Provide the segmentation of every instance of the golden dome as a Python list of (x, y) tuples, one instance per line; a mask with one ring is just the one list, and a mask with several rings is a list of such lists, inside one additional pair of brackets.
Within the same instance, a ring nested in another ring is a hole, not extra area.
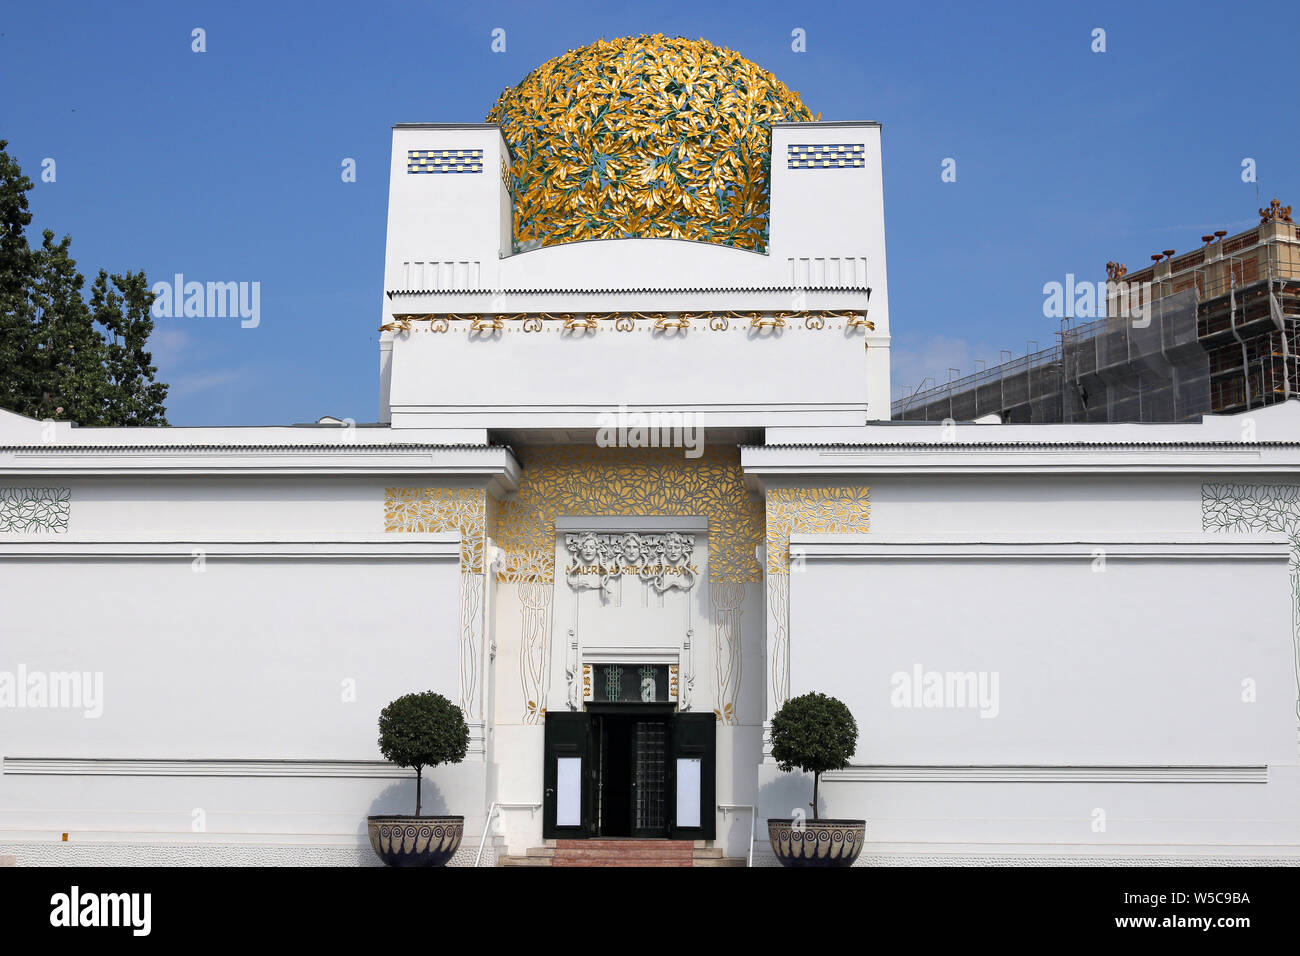
[(656, 35), (598, 41), (548, 61), (503, 92), (486, 119), (500, 125), (515, 157), (511, 171), (516, 242), (539, 240), (545, 245), (597, 238), (647, 237), (693, 239), (762, 252), (767, 240), (770, 169), (770, 123), (815, 119), (798, 97), (770, 73), (728, 49), (700, 41)]

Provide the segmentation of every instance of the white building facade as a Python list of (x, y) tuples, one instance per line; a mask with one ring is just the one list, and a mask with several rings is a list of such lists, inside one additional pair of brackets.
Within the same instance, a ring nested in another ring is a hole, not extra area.
[[(0, 414), (0, 674), (12, 691), (0, 701), (0, 849), (25, 863), (372, 863), (364, 817), (412, 810), (415, 775), (382, 762), (376, 746), (378, 711), (400, 694), (432, 688), (461, 705), (472, 732), (466, 761), (425, 773), (425, 812), (464, 814), (467, 834), (456, 864), (489, 863), (560, 837), (620, 836), (695, 840), (767, 863), (766, 821), (807, 807), (812, 781), (777, 770), (765, 742), (772, 715), (790, 696), (820, 690), (846, 702), (861, 729), (853, 764), (823, 778), (821, 813), (868, 820), (862, 862), (1295, 862), (1300, 856), (1300, 405), (1186, 425), (892, 424), (880, 126), (813, 122), (772, 127), (770, 242), (763, 253), (675, 239), (602, 239), (515, 251), (508, 148), (497, 125), (400, 125), (394, 132), (381, 342), (379, 423), (253, 428), (84, 429)], [(429, 168), (428, 158), (464, 155), (464, 169)], [(849, 162), (803, 163), (824, 150)]]

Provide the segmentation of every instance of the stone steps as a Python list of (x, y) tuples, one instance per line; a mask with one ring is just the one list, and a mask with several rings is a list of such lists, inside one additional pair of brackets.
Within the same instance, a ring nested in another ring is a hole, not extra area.
[(558, 840), (552, 863), (555, 867), (598, 866), (687, 867), (692, 865), (694, 849), (692, 842), (681, 841), (622, 839), (591, 839), (587, 840)]
[(511, 855), (500, 858), (498, 865), (510, 867), (645, 867), (668, 868), (707, 867), (746, 867), (746, 859), (725, 857), (722, 848), (706, 846), (706, 841), (676, 841), (652, 839), (591, 839), (587, 840), (547, 840), (545, 846), (529, 848), (524, 855)]

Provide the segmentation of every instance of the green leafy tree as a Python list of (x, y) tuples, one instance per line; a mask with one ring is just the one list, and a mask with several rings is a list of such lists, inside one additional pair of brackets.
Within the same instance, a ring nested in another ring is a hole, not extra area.
[(112, 275), (100, 269), (87, 302), (84, 279), (70, 253), (70, 236), (56, 241), (54, 231), (45, 230), (40, 248), (32, 249), (25, 232), (32, 219), (26, 194), (34, 187), (0, 141), (0, 406), (31, 417), (71, 420), (84, 425), (166, 425), (164, 403), (168, 386), (153, 380), (157, 372), (146, 346), (154, 325), (150, 311), (154, 296), (143, 271)]
[(146, 347), (154, 325), (150, 311), (155, 296), (143, 271), (109, 275), (101, 269), (92, 290), (90, 307), (96, 324), (105, 331), (104, 367), (107, 374), (109, 396), (108, 411), (113, 423), (123, 425), (146, 425), (164, 422), (164, 402), (169, 387), (153, 380), (157, 370)]
[(417, 775), (417, 798), (415, 815), (420, 816), (422, 775), (423, 768), (448, 763), (459, 763), (467, 754), (469, 731), (461, 709), (443, 696), (431, 691), (405, 695), (394, 700), (382, 710), (379, 720), (379, 748), (385, 759), (399, 766), (415, 768)]
[(788, 699), (773, 719), (771, 730), (772, 755), (782, 772), (789, 772), (795, 769), (814, 774), (812, 809), (814, 821), (818, 819), (818, 796), (820, 776), (823, 772), (845, 768), (856, 749), (858, 727), (847, 706), (837, 699), (821, 693), (814, 692)]
[(23, 174), (19, 166), (5, 151), (6, 142), (0, 139), (0, 407), (18, 410), (35, 390), (36, 372), (33, 366), (34, 345), (31, 340), (31, 314), (28, 300), (34, 274), (34, 255), (28, 244), (25, 230), (32, 220), (26, 195), (33, 187), (32, 181)]

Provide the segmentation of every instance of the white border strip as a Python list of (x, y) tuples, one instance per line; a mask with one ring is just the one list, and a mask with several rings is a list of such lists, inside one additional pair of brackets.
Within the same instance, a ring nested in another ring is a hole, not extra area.
[(863, 765), (823, 774), (823, 782), (848, 783), (883, 782), (1022, 783), (1205, 783), (1212, 784), (1235, 783), (1268, 784), (1268, 769), (1267, 765), (1233, 766), (1049, 766)]
[(460, 559), (460, 534), (454, 533), (423, 533), (311, 536), (278, 535), (270, 537), (159, 538), (122, 536), (107, 537), (82, 536), (70, 541), (66, 535), (55, 538), (47, 534), (0, 535), (0, 560), (11, 558), (91, 559), (116, 558), (190, 558), (200, 551), (205, 557), (254, 558), (297, 558), (317, 560), (365, 560)]
[(1068, 559), (1091, 560), (1103, 551), (1107, 560), (1253, 560), (1286, 562), (1289, 558), (1290, 541), (1284, 534), (1185, 534), (1146, 538), (1130, 535), (1123, 538), (1068, 539), (1024, 536), (1012, 537), (990, 535), (977, 538), (942, 538), (930, 536), (899, 536), (883, 537), (872, 534), (813, 534), (799, 533), (790, 535), (790, 543), (805, 559), (922, 560)]
[(414, 778), (414, 772), (379, 760), (288, 760), (250, 759), (240, 760), (81, 758), (5, 757), (0, 767), (4, 775), (37, 775), (239, 777)]
[(657, 534), (661, 531), (686, 531), (704, 533), (708, 531), (708, 516), (582, 516), (560, 515), (555, 518), (555, 531), (638, 531)]

